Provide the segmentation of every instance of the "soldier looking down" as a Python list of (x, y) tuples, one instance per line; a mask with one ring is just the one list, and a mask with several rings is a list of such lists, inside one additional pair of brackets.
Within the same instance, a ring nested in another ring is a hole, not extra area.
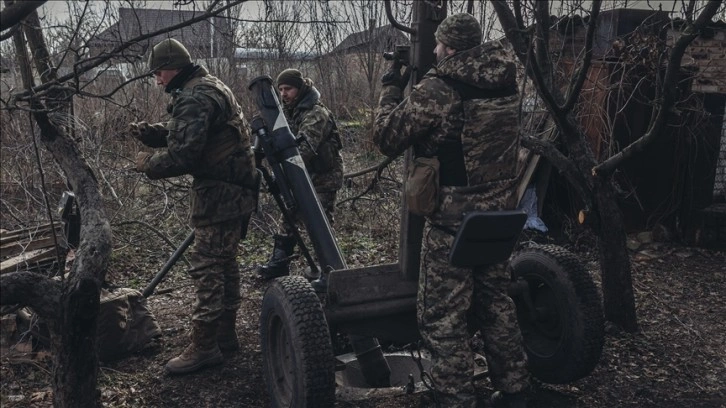
[(408, 70), (402, 75), (396, 63), (382, 78), (383, 85), (375, 123), (374, 142), (385, 155), (395, 158), (413, 146), (415, 162), (424, 157), (438, 169), (439, 196), (430, 212), (419, 214), (426, 216), (417, 299), (417, 315), (419, 328), (425, 344), (432, 354), (431, 372), (436, 405), (443, 407), (473, 407), (477, 404), (471, 379), (474, 372), (474, 360), (467, 328), (467, 314), (474, 315), (485, 344), (485, 355), (493, 385), (498, 391), (492, 397), (496, 406), (525, 407), (523, 392), (529, 387), (529, 375), (513, 302), (506, 294), (509, 277), (507, 264), (503, 263), (475, 269), (454, 267), (447, 260), (456, 233), (466, 212), (515, 209), (515, 193), (518, 181), (517, 154), (519, 143), (517, 120), (518, 99), (514, 58), (499, 42), (481, 43), (482, 31), (477, 19), (463, 12), (446, 18), (435, 32), (437, 65), (428, 72), (405, 100), (402, 93), (408, 82)]
[[(337, 192), (343, 185), (344, 168), (340, 150), (342, 146), (336, 123), (332, 113), (320, 102), (320, 94), (309, 78), (303, 78), (301, 71), (294, 69), (286, 69), (279, 74), (276, 81), (284, 107), (284, 112), (291, 131), (301, 142), (299, 146), (300, 153), (321, 205), (325, 212), (329, 223), (333, 225), (333, 215)], [(259, 276), (265, 280), (289, 274), (290, 258), (293, 254), (296, 241), (293, 234), (296, 227), (283, 221), (282, 229), (274, 238), (274, 248), (268, 263), (257, 268)], [(293, 214), (296, 224), (301, 223), (298, 214)]]
[(235, 328), (237, 311), (241, 302), (239, 270), (235, 258), (240, 240), (245, 234), (250, 216), (256, 206), (258, 178), (250, 145), (248, 125), (237, 102), (230, 89), (203, 67), (192, 63), (190, 55), (184, 45), (173, 39), (165, 39), (153, 48), (148, 64), (157, 82), (173, 98), (167, 110), (172, 117), (165, 123), (150, 124), (143, 122), (130, 124), (132, 134), (147, 146), (161, 149), (155, 153), (139, 152), (136, 159), (136, 170), (144, 173), (151, 179), (167, 178), (189, 174), (194, 177), (190, 191), (191, 205), (190, 222), (194, 229), (195, 239), (191, 254), (191, 268), (188, 272), (196, 285), (196, 300), (192, 315), (191, 344), (177, 357), (170, 360), (164, 367), (169, 374), (189, 373), (204, 367), (221, 363), (223, 359), (221, 351), (236, 350), (239, 346)]

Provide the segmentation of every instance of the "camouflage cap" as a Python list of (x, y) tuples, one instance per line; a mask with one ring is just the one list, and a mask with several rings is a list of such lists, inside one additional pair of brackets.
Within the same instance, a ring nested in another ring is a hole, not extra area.
[(480, 24), (471, 14), (465, 13), (458, 13), (450, 16), (443, 20), (438, 27), (435, 33), (436, 40), (458, 51), (462, 51), (472, 48), (481, 44), (482, 40), (482, 32)]
[(177, 69), (182, 68), (192, 63), (190, 55), (187, 49), (178, 41), (174, 39), (165, 39), (154, 46), (148, 60), (149, 70), (168, 69)]

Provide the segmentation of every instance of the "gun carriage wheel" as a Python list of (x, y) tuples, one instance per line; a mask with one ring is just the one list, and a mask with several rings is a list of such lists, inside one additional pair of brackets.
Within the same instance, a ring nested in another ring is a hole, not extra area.
[(534, 245), (518, 251), (511, 260), (513, 287), (510, 293), (516, 305), (518, 321), (523, 334), (529, 369), (533, 376), (546, 383), (559, 384), (568, 383), (587, 376), (599, 362), (603, 346), (604, 322), (601, 302), (598, 290), (589, 273), (574, 255), (561, 247), (550, 245)]
[(264, 375), (273, 407), (321, 408), (334, 406), (335, 398), (335, 373), (334, 356), (328, 327), (318, 298), (309, 282), (301, 276), (290, 276), (276, 279), (267, 290), (263, 299), (260, 321), (260, 328)]

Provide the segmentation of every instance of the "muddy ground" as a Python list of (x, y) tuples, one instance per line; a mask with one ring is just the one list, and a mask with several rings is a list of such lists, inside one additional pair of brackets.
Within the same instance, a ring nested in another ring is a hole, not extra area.
[[(726, 252), (685, 247), (675, 244), (633, 242), (633, 276), (640, 332), (628, 334), (608, 324), (601, 361), (592, 374), (571, 384), (557, 386), (538, 383), (529, 398), (530, 406), (535, 408), (688, 407), (716, 408), (726, 406), (726, 334), (724, 327), (726, 312)], [(242, 263), (244, 302), (238, 318), (239, 333), (242, 344), (240, 351), (226, 355), (224, 365), (181, 377), (169, 377), (163, 373), (163, 365), (186, 346), (192, 295), (191, 281), (177, 267), (148, 303), (163, 331), (161, 338), (141, 351), (121, 359), (103, 363), (99, 383), (104, 407), (262, 407), (270, 405), (262, 374), (258, 327), (259, 306), (267, 284), (256, 278), (254, 268), (269, 251), (269, 239), (252, 237), (239, 258), (249, 260)], [(51, 405), (49, 358), (43, 350), (31, 351), (27, 344), (17, 343), (4, 348), (0, 367), (2, 407), (43, 407)], [(336, 407), (420, 407), (421, 394), (406, 395), (401, 392), (398, 396), (360, 400), (337, 399)], [(148, 269), (146, 276), (153, 276), (154, 266), (127, 260), (115, 267), (116, 273), (136, 269)], [(343, 245), (352, 252), (364, 250), (377, 252), (376, 258), (385, 262), (394, 256), (389, 248), (353, 248)], [(592, 270), (596, 270), (595, 256), (581, 245), (571, 246)], [(486, 398), (492, 391), (488, 379), (475, 382), (481, 398)], [(141, 288), (147, 278), (140, 277)]]

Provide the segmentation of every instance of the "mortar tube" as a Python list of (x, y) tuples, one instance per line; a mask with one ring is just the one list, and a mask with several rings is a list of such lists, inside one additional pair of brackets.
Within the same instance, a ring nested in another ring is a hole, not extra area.
[[(346, 265), (321, 205), (318, 199), (297, 146), (296, 139), (290, 130), (281, 105), (273, 86), (272, 79), (268, 76), (253, 78), (248, 88), (253, 92), (260, 115), (268, 131), (260, 141), (268, 162), (271, 166), (280, 168), (287, 185), (291, 190), (299, 211), (311, 240), (323, 274), (332, 270), (348, 269)], [(350, 336), (350, 340), (356, 354), (360, 356), (359, 362), (363, 376), (370, 385), (390, 383), (390, 369), (376, 338), (361, 336)]]

